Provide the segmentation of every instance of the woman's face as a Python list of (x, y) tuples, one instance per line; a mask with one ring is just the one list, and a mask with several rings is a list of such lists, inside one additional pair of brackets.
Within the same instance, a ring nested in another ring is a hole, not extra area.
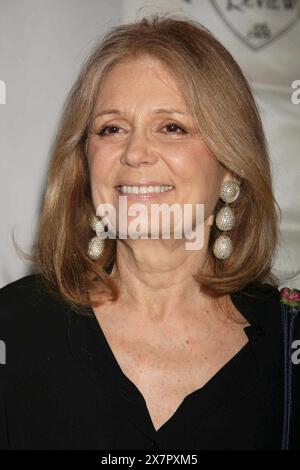
[[(146, 56), (138, 59), (128, 59), (115, 65), (107, 75), (99, 93), (93, 114), (92, 130), (89, 135), (87, 151), (93, 202), (95, 209), (102, 203), (113, 204), (118, 217), (119, 211), (119, 197), (126, 194), (128, 208), (134, 203), (142, 203), (150, 210), (151, 204), (191, 204), (193, 208), (194, 226), (195, 218), (195, 204), (204, 204), (204, 216), (206, 220), (212, 213), (219, 196), (220, 186), (226, 175), (221, 164), (212, 157), (198, 132), (175, 80), (164, 65), (152, 58)], [(120, 193), (116, 187), (120, 185), (127, 186), (155, 186), (168, 185), (174, 187), (170, 191), (138, 194)]]

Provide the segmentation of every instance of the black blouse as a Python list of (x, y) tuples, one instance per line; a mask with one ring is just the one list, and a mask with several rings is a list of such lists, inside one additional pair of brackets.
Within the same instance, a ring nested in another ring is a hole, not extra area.
[[(244, 328), (249, 342), (202, 387), (186, 396), (173, 415), (156, 431), (151, 420), (145, 401), (140, 391), (121, 369), (91, 308), (81, 310), (90, 316), (78, 315), (61, 298), (53, 296), (47, 290), (39, 274), (24, 277), (0, 289), (0, 339), (6, 344), (6, 364), (0, 365), (0, 449), (50, 449), (143, 450), (260, 449), (281, 449), (283, 418), (283, 354), (279, 291), (271, 286), (260, 299), (245, 296), (246, 289), (230, 295), (233, 303), (251, 325)], [(294, 416), (292, 448), (300, 448), (300, 441)], [(247, 293), (255, 294), (257, 290), (248, 288)]]

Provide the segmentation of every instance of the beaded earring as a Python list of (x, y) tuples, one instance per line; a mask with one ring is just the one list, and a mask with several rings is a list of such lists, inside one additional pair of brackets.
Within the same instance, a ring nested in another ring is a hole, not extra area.
[(87, 253), (90, 258), (94, 260), (98, 259), (103, 253), (104, 252), (105, 244), (105, 239), (101, 237), (101, 235), (105, 230), (103, 225), (101, 221), (94, 215), (93, 215), (90, 220), (90, 227), (98, 234), (89, 241)]
[[(234, 213), (232, 209), (228, 204), (236, 200), (240, 193), (240, 185), (237, 181), (233, 180), (228, 180), (222, 183), (220, 194), (220, 198), (225, 202), (225, 206), (220, 209), (216, 216), (216, 224), (219, 230), (227, 232), (232, 229), (235, 223), (235, 217)], [(215, 240), (213, 248), (213, 252), (216, 258), (223, 260), (228, 258), (232, 253), (233, 249), (232, 242), (229, 236), (225, 234), (222, 234)]]

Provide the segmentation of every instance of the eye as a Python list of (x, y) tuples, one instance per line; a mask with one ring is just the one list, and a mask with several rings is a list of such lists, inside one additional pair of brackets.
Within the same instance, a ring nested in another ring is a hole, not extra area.
[[(186, 134), (187, 132), (184, 128), (180, 126), (175, 123), (171, 123), (167, 124), (164, 128), (176, 128), (180, 130), (179, 134), (181, 133)], [(172, 132), (170, 133), (177, 134), (178, 134), (178, 132)]]
[[(114, 134), (118, 134), (117, 130), (121, 128), (118, 127), (113, 125), (109, 126), (104, 126), (96, 133), (102, 137)], [(177, 134), (186, 134), (187, 132), (184, 128), (180, 126), (175, 123), (169, 123), (164, 126), (164, 130), (166, 128), (170, 130), (170, 129), (175, 128), (178, 130), (178, 128), (180, 132), (168, 132), (166, 133)], [(110, 132), (106, 133), (107, 129)]]
[(111, 132), (113, 133), (109, 132), (108, 134), (105, 134), (105, 132), (108, 128), (110, 130), (114, 129), (112, 130), (120, 129), (116, 126), (103, 126), (97, 133), (98, 135), (103, 136), (109, 135), (111, 134), (115, 134), (118, 132)]

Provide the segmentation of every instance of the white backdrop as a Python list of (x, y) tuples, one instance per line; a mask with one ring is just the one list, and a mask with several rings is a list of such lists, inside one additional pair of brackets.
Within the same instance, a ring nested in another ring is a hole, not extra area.
[(108, 29), (121, 21), (122, 11), (122, 0), (103, 1), (91, 0), (0, 0), (0, 79), (6, 83), (6, 104), (0, 104), (0, 212), (1, 216), (0, 275), (0, 285), (4, 285), (26, 274), (31, 267), (30, 263), (24, 263), (16, 254), (11, 241), (11, 233), (14, 228), (16, 241), (26, 250), (30, 250), (34, 236), (42, 188), (44, 181), (50, 146), (65, 97), (77, 75), (82, 62), (99, 37)]
[[(83, 59), (97, 39), (108, 29), (115, 24), (134, 20), (154, 11), (178, 13), (182, 12), (200, 22), (214, 33), (235, 57), (249, 79), (261, 113), (270, 150), (275, 196), (282, 210), (281, 241), (275, 261), (275, 269), (282, 271), (300, 268), (300, 161), (299, 157), (300, 141), (300, 93), (292, 87), (292, 83), (300, 79), (300, 0), (285, 1), (201, 0), (163, 0), (157, 1), (125, 0), (0, 0), (0, 95), (6, 84), (6, 104), (0, 104), (1, 246), (0, 286), (26, 274), (31, 266), (18, 259), (11, 242), (11, 232), (14, 227), (17, 242), (29, 250), (33, 240), (41, 190), (44, 180), (49, 148), (63, 101), (78, 71)], [(284, 284), (300, 289), (300, 279)], [(299, 99), (292, 102), (292, 93)]]

